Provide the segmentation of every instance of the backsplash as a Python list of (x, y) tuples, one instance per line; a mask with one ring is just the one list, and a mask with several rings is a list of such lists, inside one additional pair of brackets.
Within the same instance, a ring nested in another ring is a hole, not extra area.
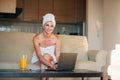
[[(38, 33), (42, 32), (42, 23), (37, 23), (23, 22), (16, 22), (8, 21), (10, 22), (6, 21), (0, 21), (0, 31), (15, 32), (27, 32), (34, 33)], [(85, 23), (83, 22), (84, 23), (74, 24), (68, 24), (62, 23), (64, 24), (60, 23), (58, 23), (57, 22), (56, 27), (54, 31), (55, 34), (59, 34), (74, 35), (85, 35)]]

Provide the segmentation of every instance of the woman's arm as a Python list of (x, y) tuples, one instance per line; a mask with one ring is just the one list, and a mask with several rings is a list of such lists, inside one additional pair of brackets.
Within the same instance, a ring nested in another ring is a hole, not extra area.
[(60, 51), (60, 39), (57, 35), (56, 42), (56, 50), (55, 51), (57, 63), (59, 61)]
[(39, 45), (40, 43), (39, 37), (37, 36), (36, 35), (33, 39), (33, 42), (36, 53), (40, 61), (41, 62), (47, 66), (51, 68), (55, 68), (54, 65), (53, 65), (43, 57), (40, 51)]

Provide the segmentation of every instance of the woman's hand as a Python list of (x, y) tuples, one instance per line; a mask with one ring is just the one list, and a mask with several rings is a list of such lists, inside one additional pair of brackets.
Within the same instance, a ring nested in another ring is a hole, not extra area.
[(48, 68), (52, 69), (56, 69), (58, 67), (54, 64), (50, 64), (52, 65), (48, 66)]
[(58, 67), (58, 63), (53, 64), (55, 65), (55, 69), (56, 68)]

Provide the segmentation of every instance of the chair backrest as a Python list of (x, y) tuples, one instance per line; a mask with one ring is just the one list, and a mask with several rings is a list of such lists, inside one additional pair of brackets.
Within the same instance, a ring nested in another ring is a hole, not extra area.
[(22, 57), (22, 54), (27, 54), (28, 56), (28, 62), (30, 62), (32, 54), (34, 50), (33, 43), (33, 36), (36, 34), (32, 33), (18, 32), (0, 32), (0, 61), (4, 61), (8, 62), (12, 61), (10, 62), (15, 62), (17, 61), (18, 62), (21, 55)]
[(84, 36), (77, 36), (73, 35), (75, 36), (71, 35), (59, 35), (59, 36), (61, 40), (61, 52), (66, 53), (78, 53), (77, 61), (78, 60), (88, 60), (87, 54), (88, 48), (87, 38)]

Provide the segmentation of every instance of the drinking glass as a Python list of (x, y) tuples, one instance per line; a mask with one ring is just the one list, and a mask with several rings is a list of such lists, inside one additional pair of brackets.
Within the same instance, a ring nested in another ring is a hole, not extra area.
[(22, 70), (26, 70), (27, 66), (27, 55), (25, 54), (24, 53), (20, 59), (20, 69)]

